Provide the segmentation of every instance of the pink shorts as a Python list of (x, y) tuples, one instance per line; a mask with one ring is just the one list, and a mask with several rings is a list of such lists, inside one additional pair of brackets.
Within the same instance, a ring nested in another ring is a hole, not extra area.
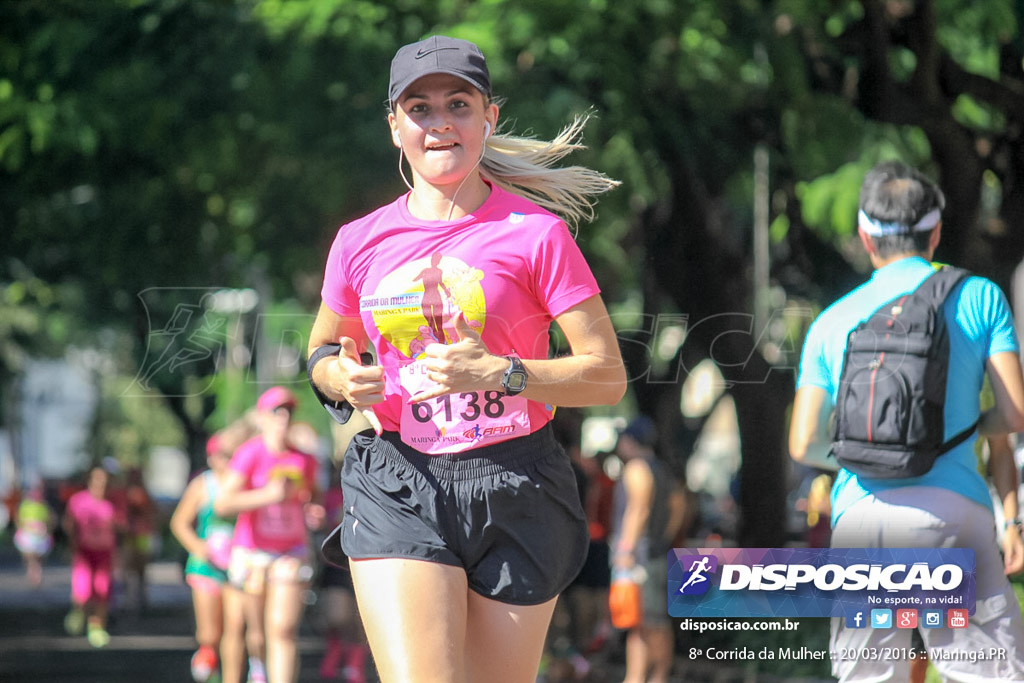
[(203, 593), (211, 595), (219, 595), (222, 593), (223, 583), (211, 577), (198, 574), (186, 574), (186, 582), (196, 593)]
[(73, 603), (83, 605), (93, 599), (102, 602), (109, 601), (112, 577), (113, 557), (113, 551), (94, 551), (81, 549), (74, 553), (71, 563), (71, 595)]

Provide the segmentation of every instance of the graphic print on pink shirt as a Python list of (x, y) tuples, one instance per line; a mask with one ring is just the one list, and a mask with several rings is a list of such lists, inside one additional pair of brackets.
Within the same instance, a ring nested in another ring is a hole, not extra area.
[(400, 432), (403, 441), (423, 452), (434, 453), (461, 452), (485, 443), (495, 443), (531, 432), (527, 399), (502, 395), (497, 391), (450, 394), (422, 403), (408, 403), (411, 397), (435, 387), (420, 359), (427, 345), (434, 343), (450, 344), (461, 340), (454, 321), (461, 314), (471, 329), (481, 335), (486, 322), (486, 303), (482, 286), (484, 273), (461, 260), (436, 251), (427, 259), (417, 259), (399, 267), (381, 279), (374, 293), (360, 299), (361, 313), (369, 312), (380, 334), (407, 359), (400, 364), (399, 373), (403, 402)]
[(424, 452), (436, 454), (460, 451), (531, 433), (546, 424), (553, 415), (553, 406), (496, 391), (453, 394), (411, 405), (408, 399), (431, 385), (419, 361), (431, 343), (458, 343), (460, 336), (455, 326), (460, 316), (494, 355), (536, 359), (550, 357), (550, 325), (561, 314), (600, 291), (570, 231), (558, 217), (494, 185), (488, 199), (475, 213), (452, 222), (424, 221), (409, 214), (404, 197), (340, 228), (328, 258), (321, 295), (324, 303), (345, 320), (359, 320), (376, 355), (376, 363), (384, 368), (384, 400), (373, 407), (385, 430), (399, 432), (405, 442)]
[(380, 280), (374, 293), (360, 298), (360, 312), (369, 312), (382, 337), (408, 359), (416, 359), (430, 343), (453, 343), (459, 339), (454, 326), (454, 318), (461, 313), (471, 328), (482, 334), (486, 316), (486, 304), (481, 283), (485, 274), (461, 260), (436, 252), (428, 258), (416, 260), (398, 267)]

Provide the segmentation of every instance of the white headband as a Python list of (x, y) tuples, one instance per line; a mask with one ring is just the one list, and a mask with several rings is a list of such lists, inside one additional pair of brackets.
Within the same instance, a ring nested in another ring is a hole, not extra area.
[(941, 219), (941, 210), (936, 208), (923, 216), (917, 223), (909, 227), (901, 223), (883, 223), (871, 218), (862, 209), (858, 213), (858, 224), (860, 229), (870, 236), (875, 237), (913, 232), (933, 230)]

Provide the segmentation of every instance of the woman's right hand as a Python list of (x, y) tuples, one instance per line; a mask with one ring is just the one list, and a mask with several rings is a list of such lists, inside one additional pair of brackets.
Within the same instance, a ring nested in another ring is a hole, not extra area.
[(381, 424), (373, 409), (373, 405), (383, 402), (385, 385), (383, 368), (378, 365), (363, 365), (355, 340), (349, 337), (340, 337), (341, 348), (338, 357), (327, 362), (326, 375), (327, 383), (330, 390), (339, 394), (363, 415), (379, 436), (383, 430)]
[(358, 351), (359, 343), (368, 343), (360, 319), (342, 317), (322, 303), (314, 322), (307, 351), (310, 355), (323, 344), (339, 343), (341, 348), (337, 357), (324, 359), (314, 367), (316, 386), (331, 400), (344, 400), (361, 412), (378, 434), (382, 432), (381, 425), (371, 406), (384, 401), (384, 369), (378, 365), (363, 365)]
[(329, 389), (333, 392), (341, 395), (357, 409), (367, 408), (384, 401), (384, 379), (383, 368), (378, 365), (363, 365), (354, 339), (346, 336), (339, 339), (342, 348), (337, 358), (328, 360), (326, 377)]

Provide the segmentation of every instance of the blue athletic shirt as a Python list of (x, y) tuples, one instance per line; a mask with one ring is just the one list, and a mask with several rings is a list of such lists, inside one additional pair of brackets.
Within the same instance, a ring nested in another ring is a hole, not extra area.
[[(946, 301), (944, 307), (950, 344), (950, 358), (944, 414), (945, 439), (951, 438), (977, 421), (980, 415), (980, 396), (988, 357), (1006, 351), (1017, 352), (1019, 348), (1010, 308), (1003, 292), (992, 281), (973, 275), (959, 286)], [(883, 305), (901, 294), (913, 291), (934, 269), (928, 261), (916, 256), (898, 260), (875, 271), (871, 279), (828, 307), (810, 326), (803, 349), (797, 387), (816, 386), (827, 391), (835, 405), (848, 335), (850, 331)], [(840, 470), (831, 494), (833, 526), (847, 508), (870, 493), (906, 486), (933, 486), (952, 490), (991, 509), (991, 499), (987, 485), (978, 471), (973, 439), (969, 439), (939, 458), (928, 473), (919, 477), (891, 480), (861, 478), (845, 469)]]

